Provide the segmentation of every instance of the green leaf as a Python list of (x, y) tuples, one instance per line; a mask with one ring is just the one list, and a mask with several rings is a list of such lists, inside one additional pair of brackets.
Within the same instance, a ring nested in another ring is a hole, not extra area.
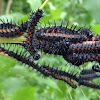
[(66, 89), (66, 83), (65, 83), (61, 81), (59, 81), (58, 84), (59, 87), (62, 92), (62, 93), (58, 91), (56, 91), (56, 93), (57, 97), (62, 98), (64, 98), (65, 97), (67, 93), (66, 91), (67, 87)]
[(90, 12), (92, 16), (96, 21), (98, 23), (100, 23), (100, 17), (99, 19), (100, 13), (99, 14), (100, 10), (100, 0), (84, 0), (84, 5), (85, 9), (86, 9)]
[(42, 6), (41, 0), (27, 0), (27, 1), (30, 5), (32, 10), (38, 10), (36, 9), (40, 8), (41, 4)]
[(34, 100), (34, 93), (35, 93), (37, 89), (32, 87), (23, 87), (25, 88), (21, 88), (15, 92), (14, 92), (12, 97), (11, 100)]
[(43, 83), (44, 83), (49, 86), (59, 91), (60, 93), (61, 91), (56, 82), (49, 78), (45, 78), (47, 79), (40, 77), (42, 76), (38, 77), (37, 76), (33, 78), (35, 78), (35, 79)]
[[(11, 68), (15, 66), (14, 65), (17, 63), (14, 61), (15, 60), (11, 58), (6, 56), (0, 55), (0, 76), (8, 72), (8, 70), (9, 72)], [(8, 63), (9, 60), (9, 65)], [(2, 59), (2, 60), (1, 61), (1, 59)]]
[[(6, 23), (8, 19), (8, 23), (9, 22), (14, 19), (14, 22), (20, 18), (25, 16), (24, 15), (24, 14), (16, 12), (17, 13), (7, 14), (9, 15), (4, 15), (0, 16), (0, 19), (5, 19), (5, 21)], [(2, 23), (1, 20), (0, 23)]]
[(16, 78), (8, 78), (4, 80), (6, 81), (3, 82), (5, 86), (5, 91), (8, 93), (6, 94), (11, 94), (18, 89), (24, 86), (25, 86), (26, 80), (22, 78), (18, 78), (14, 77)]
[(100, 24), (95, 25), (93, 28), (92, 26), (92, 30), (96, 33), (100, 33)]

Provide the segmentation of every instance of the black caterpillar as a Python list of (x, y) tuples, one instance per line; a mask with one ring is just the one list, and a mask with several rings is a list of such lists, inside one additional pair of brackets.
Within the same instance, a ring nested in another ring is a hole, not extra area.
[(96, 61), (100, 63), (100, 54), (91, 54), (93, 53), (87, 54), (83, 53), (77, 54), (75, 53), (71, 55), (66, 55), (68, 54), (62, 56), (66, 59), (64, 60), (66, 60), (70, 63), (72, 63), (74, 65), (78, 66), (84, 64), (86, 62), (91, 62)]
[[(56, 79), (58, 79), (66, 82), (73, 88), (77, 88), (76, 84), (73, 81), (77, 82), (79, 86), (80, 85), (81, 85), (97, 89), (100, 89), (100, 85), (90, 82), (89, 81), (100, 77), (100, 75), (95, 72), (99, 72), (99, 68), (93, 66), (91, 72), (82, 70), (81, 72), (80, 74), (75, 74), (67, 72), (61, 70), (55, 69), (44, 64), (45, 65), (41, 65), (41, 66), (35, 63), (34, 64), (34, 60), (38, 60), (40, 57), (40, 55), (36, 52), (39, 50), (46, 52), (44, 53), (59, 55), (63, 56), (64, 59), (70, 63), (77, 66), (82, 65), (83, 63), (91, 61), (91, 62), (96, 61), (100, 63), (100, 50), (99, 44), (100, 36), (98, 35), (93, 35), (91, 30), (89, 29), (87, 29), (81, 28), (77, 30), (71, 28), (65, 27), (61, 25), (62, 26), (56, 26), (58, 25), (46, 27), (40, 29), (36, 29), (37, 24), (42, 16), (43, 12), (40, 8), (36, 12), (32, 12), (28, 21), (26, 22), (24, 22), (19, 25), (15, 25), (11, 23), (6, 23), (1, 24), (1, 32), (2, 36), (0, 37), (6, 37), (15, 36), (22, 33), (23, 32), (27, 32), (26, 41), (22, 41), (24, 42), (16, 45), (22, 45), (26, 51), (22, 52), (23, 50), (19, 53), (18, 50), (14, 52), (14, 50), (10, 50), (10, 46), (6, 45), (7, 44), (0, 44), (0, 52), (3, 52), (4, 54), (8, 54), (8, 56), (10, 56), (32, 67), (44, 75), (48, 77), (51, 76)], [(24, 52), (28, 52), (30, 56), (26, 56), (28, 55)], [(8, 46), (8, 49), (4, 49), (7, 47), (5, 46)], [(82, 76), (82, 72), (83, 71), (83, 74)]]
[(0, 24), (0, 37), (13, 37), (22, 35), (26, 30), (27, 28), (27, 22), (22, 22), (22, 23), (18, 25), (11, 23), (4, 23)]

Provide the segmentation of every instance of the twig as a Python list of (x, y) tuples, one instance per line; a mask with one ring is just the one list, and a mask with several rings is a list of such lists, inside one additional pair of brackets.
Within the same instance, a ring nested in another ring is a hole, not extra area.
[(0, 0), (0, 16), (2, 13), (2, 0)]
[(39, 9), (43, 9), (43, 8), (47, 3), (49, 0), (45, 0), (45, 1)]
[(6, 10), (6, 14), (8, 14), (9, 13), (12, 1), (13, 0), (9, 0), (8, 3)]

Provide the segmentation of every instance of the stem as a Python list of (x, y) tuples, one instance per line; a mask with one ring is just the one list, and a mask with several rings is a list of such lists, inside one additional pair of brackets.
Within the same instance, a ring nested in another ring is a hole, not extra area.
[(8, 3), (6, 10), (6, 14), (8, 14), (9, 13), (12, 1), (13, 0), (9, 0)]
[(2, 13), (2, 2), (4, 1), (0, 0), (0, 16)]
[(45, 1), (39, 9), (43, 9), (43, 8), (49, 0), (45, 0)]

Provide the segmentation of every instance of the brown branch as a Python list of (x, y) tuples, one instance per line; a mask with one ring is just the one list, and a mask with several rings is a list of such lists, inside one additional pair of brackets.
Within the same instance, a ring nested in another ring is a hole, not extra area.
[(49, 0), (45, 0), (45, 1), (39, 9), (43, 9), (43, 8), (47, 3)]
[(0, 16), (2, 13), (2, 4), (3, 0), (0, 0)]
[(12, 1), (13, 0), (9, 0), (8, 3), (6, 10), (6, 13), (4, 14), (8, 14), (9, 13)]

